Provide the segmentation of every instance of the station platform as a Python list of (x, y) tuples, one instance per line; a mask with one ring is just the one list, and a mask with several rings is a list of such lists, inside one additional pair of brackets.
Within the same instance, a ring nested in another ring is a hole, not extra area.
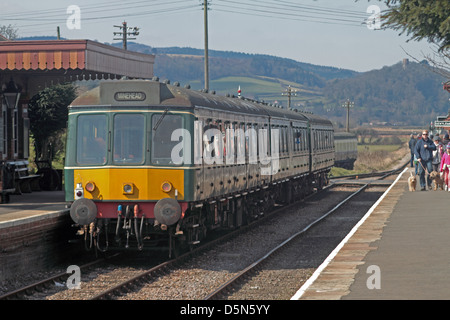
[(439, 190), (420, 191), (419, 182), (415, 192), (409, 192), (407, 180), (414, 168), (406, 167), (388, 189), (316, 271), (291, 299), (296, 300), (446, 300), (450, 298), (450, 192)]
[(10, 195), (10, 203), (0, 204), (0, 229), (8, 227), (32, 220), (44, 218), (61, 214), (67, 214), (70, 209), (66, 209), (66, 205), (64, 191), (40, 191), (18, 195)]

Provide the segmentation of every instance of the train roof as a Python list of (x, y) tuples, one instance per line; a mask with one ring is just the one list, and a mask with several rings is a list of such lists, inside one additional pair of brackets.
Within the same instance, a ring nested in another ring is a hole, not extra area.
[(162, 107), (167, 106), (185, 108), (207, 108), (229, 112), (238, 113), (243, 113), (248, 115), (265, 114), (269, 116), (283, 119), (292, 120), (310, 121), (316, 123), (321, 123), (331, 125), (329, 120), (319, 116), (311, 114), (289, 110), (245, 98), (215, 95), (215, 94), (190, 89), (157, 81), (147, 80), (118, 80), (116, 81), (106, 81), (101, 83), (99, 87), (93, 89), (81, 95), (71, 103), (70, 108), (75, 108), (89, 106), (103, 106), (107, 107), (120, 106), (122, 107), (131, 106), (153, 107), (158, 106)]

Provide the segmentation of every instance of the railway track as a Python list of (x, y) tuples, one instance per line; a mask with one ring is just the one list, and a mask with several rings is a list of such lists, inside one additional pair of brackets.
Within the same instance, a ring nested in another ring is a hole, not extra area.
[[(159, 281), (158, 279), (166, 276), (172, 274), (182, 273), (183, 268), (192, 268), (192, 266), (188, 266), (194, 258), (200, 256), (209, 250), (214, 252), (214, 248), (227, 241), (236, 237), (240, 234), (248, 233), (252, 229), (257, 228), (257, 224), (264, 223), (264, 219), (260, 219), (256, 223), (245, 228), (240, 229), (183, 255), (178, 258), (163, 263), (148, 270), (130, 270), (126, 271), (122, 281), (120, 276), (116, 276), (112, 273), (114, 281), (104, 280), (104, 287), (98, 287), (82, 297), (75, 297), (83, 290), (70, 290), (73, 299), (111, 299), (123, 296), (125, 295), (125, 299), (134, 299), (132, 295), (126, 298), (126, 292), (131, 291), (135, 291), (139, 288), (145, 287), (146, 284), (151, 284)], [(245, 267), (239, 266), (239, 270), (233, 270), (223, 279), (213, 279), (213, 284), (214, 288), (209, 289), (198, 296), (194, 299), (218, 299), (224, 295), (224, 293), (229, 292), (231, 287), (236, 287), (237, 283), (242, 282), (242, 279), (246, 279), (272, 257), (279, 253), (291, 243), (300, 237), (314, 226), (318, 224), (347, 202), (370, 186), (370, 183), (367, 183), (341, 201), (330, 210), (305, 225), (301, 230), (296, 232), (269, 251), (262, 254), (256, 259), (249, 263)], [(50, 278), (0, 297), (0, 299), (24, 299), (29, 294), (37, 290), (41, 291), (56, 281), (61, 282), (68, 278), (69, 274), (59, 274)], [(278, 215), (287, 210), (291, 207), (298, 206), (298, 203), (292, 205), (280, 208), (271, 214), (272, 217)], [(394, 174), (400, 169), (385, 172), (379, 179), (383, 179), (388, 176)], [(79, 268), (84, 270), (104, 261), (97, 261)], [(67, 299), (55, 294), (54, 299)], [(216, 288), (218, 282), (223, 284)], [(333, 186), (329, 186), (325, 190), (333, 188)], [(94, 278), (95, 276), (88, 276), (86, 278)], [(234, 254), (229, 254), (232, 259)], [(180, 298), (185, 299), (182, 295)], [(313, 196), (317, 196), (316, 192)]]
[(294, 234), (274, 248), (268, 252), (261, 258), (251, 264), (217, 289), (207, 295), (204, 299), (207, 300), (213, 300), (222, 299), (235, 291), (234, 288), (241, 286), (241, 283), (246, 281), (261, 270), (266, 263), (271, 259), (275, 259), (281, 252), (294, 243), (302, 236), (312, 228), (321, 222), (341, 207), (348, 203), (356, 196), (368, 188), (370, 184), (368, 183), (354, 192), (345, 199), (339, 203), (333, 208), (313, 221), (301, 230)]
[[(56, 284), (66, 283), (67, 279), (69, 278), (70, 274), (66, 272), (61, 272), (48, 277), (40, 281), (35, 282), (31, 284), (20, 288), (0, 296), (0, 300), (5, 300), (22, 299), (27, 297), (31, 295), (36, 292), (42, 292), (48, 289)], [(91, 267), (99, 265), (105, 263), (106, 259), (102, 258), (79, 266), (80, 270), (85, 270)]]

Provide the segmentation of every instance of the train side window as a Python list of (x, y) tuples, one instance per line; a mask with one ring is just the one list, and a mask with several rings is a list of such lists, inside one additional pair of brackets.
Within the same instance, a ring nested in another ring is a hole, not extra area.
[(300, 129), (300, 151), (304, 151), (305, 145), (305, 131), (304, 129)]
[(202, 152), (203, 148), (202, 144), (203, 134), (203, 120), (199, 120), (194, 122), (194, 163), (197, 164), (202, 164), (203, 155)]
[(226, 121), (225, 126), (225, 131), (226, 129), (225, 136), (224, 151), (225, 159), (225, 163), (228, 165), (233, 165), (236, 163), (235, 160), (236, 156), (235, 137), (235, 124)]
[[(152, 163), (157, 164), (172, 164), (174, 163), (171, 158), (173, 149), (176, 145), (180, 143), (179, 141), (171, 141), (172, 133), (177, 129), (183, 129), (182, 121), (182, 117), (178, 115), (162, 114), (154, 114), (152, 117), (152, 142), (151, 151)], [(180, 158), (184, 156), (183, 154), (180, 154)]]
[(288, 149), (287, 132), (287, 127), (283, 127), (282, 129), (284, 142), (284, 153), (286, 154), (288, 153)]
[(331, 148), (331, 143), (330, 145), (331, 137), (330, 133), (328, 130), (326, 133), (326, 138), (327, 146), (326, 144), (327, 149)]
[(107, 137), (108, 133), (107, 124), (107, 119), (106, 115), (99, 114), (95, 115), (81, 115), (78, 117), (77, 128), (77, 141), (76, 160), (78, 164), (85, 165), (100, 165), (106, 163), (107, 155)]
[(145, 117), (141, 114), (116, 114), (114, 118), (114, 137), (113, 158), (113, 162), (117, 164), (142, 164), (144, 159), (145, 135)]
[(297, 128), (293, 128), (293, 148), (295, 152), (298, 152), (300, 147), (299, 140), (300, 135), (299, 134), (299, 129)]
[(283, 153), (283, 148), (284, 144), (283, 143), (283, 136), (281, 127), (277, 126), (276, 125), (275, 130), (278, 130), (279, 134), (278, 135), (279, 153), (281, 156)]
[(257, 163), (258, 157), (258, 151), (257, 136), (258, 134), (256, 125), (248, 124), (247, 125), (247, 130), (245, 131), (246, 143), (246, 158), (248, 159), (248, 163), (255, 164)]
[(316, 150), (320, 150), (321, 148), (321, 137), (320, 133), (321, 133), (320, 131), (316, 131)]
[(203, 129), (203, 150), (204, 162), (207, 164), (211, 164), (215, 163), (218, 164), (223, 163), (223, 155), (222, 157), (224, 147), (223, 145), (224, 137), (222, 136), (221, 125), (219, 125), (215, 122), (209, 122)]
[(258, 157), (259, 161), (263, 164), (266, 164), (269, 158), (270, 154), (270, 146), (269, 131), (268, 127), (262, 124), (260, 124), (260, 128), (257, 130), (258, 134)]
[(294, 152), (297, 151), (296, 140), (296, 128), (292, 128), (292, 134), (293, 146), (293, 150)]
[(320, 131), (320, 149), (323, 150), (324, 148), (325, 143), (325, 139), (324, 132), (322, 131)]
[(221, 132), (221, 136), (219, 137), (220, 141), (218, 141), (218, 149), (221, 150), (222, 154), (222, 163), (224, 164), (226, 163), (227, 145), (226, 129), (226, 125), (228, 125), (228, 121), (227, 124), (223, 123), (220, 123), (219, 126)]
[(237, 124), (235, 133), (236, 137), (236, 157), (237, 155), (236, 163), (239, 164), (245, 164), (246, 160), (246, 142), (245, 129), (245, 125), (243, 124)]
[(317, 150), (317, 134), (315, 130), (311, 133), (313, 134), (313, 146), (312, 150), (315, 151)]
[(304, 148), (303, 151), (308, 151), (310, 147), (308, 140), (309, 139), (308, 137), (308, 133), (307, 129), (303, 129), (304, 134), (303, 137), (303, 144)]
[(325, 139), (324, 135), (324, 131), (320, 131), (320, 149), (322, 150), (324, 149)]

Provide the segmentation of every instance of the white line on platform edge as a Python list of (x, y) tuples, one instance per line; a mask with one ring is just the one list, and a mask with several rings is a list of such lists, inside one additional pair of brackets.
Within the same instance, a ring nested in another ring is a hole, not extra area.
[(349, 233), (316, 270), (313, 274), (303, 285), (295, 294), (290, 300), (299, 300), (305, 292), (314, 282), (318, 278), (321, 273), (328, 265), (334, 258), (343, 246), (344, 246), (357, 230), (365, 221), (389, 192), (391, 189), (398, 181), (401, 177), (408, 169), (407, 166), (398, 177), (377, 201), (368, 211), (364, 216), (353, 228)]

